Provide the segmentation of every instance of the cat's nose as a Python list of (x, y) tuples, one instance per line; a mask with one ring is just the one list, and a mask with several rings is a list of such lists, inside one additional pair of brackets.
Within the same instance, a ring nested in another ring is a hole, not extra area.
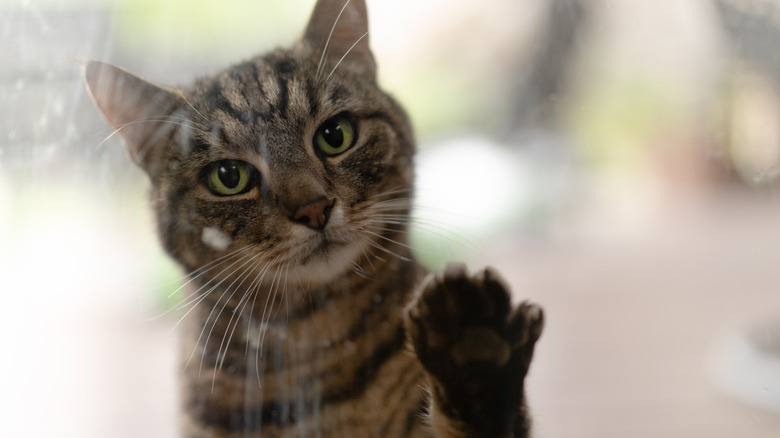
[(309, 203), (296, 209), (290, 220), (296, 223), (302, 224), (314, 230), (322, 231), (325, 227), (327, 223), (335, 201), (333, 197), (325, 197)]

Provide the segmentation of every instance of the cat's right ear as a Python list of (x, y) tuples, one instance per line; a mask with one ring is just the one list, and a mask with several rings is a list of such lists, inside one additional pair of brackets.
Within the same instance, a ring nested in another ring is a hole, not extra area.
[(95, 104), (109, 123), (121, 137), (133, 161), (151, 175), (154, 165), (151, 161), (154, 154), (152, 148), (166, 135), (170, 134), (169, 116), (183, 103), (183, 98), (177, 93), (146, 81), (124, 70), (109, 64), (96, 61), (90, 61), (83, 66), (84, 78), (89, 92)]

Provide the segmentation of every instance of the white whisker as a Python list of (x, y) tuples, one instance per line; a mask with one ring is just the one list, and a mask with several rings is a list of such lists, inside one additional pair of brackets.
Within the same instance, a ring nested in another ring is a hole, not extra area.
[(397, 258), (404, 261), (411, 262), (414, 260), (396, 253), (375, 242), (371, 241), (369, 241), (369, 245), (379, 250)]
[[(266, 320), (266, 316), (270, 300), (272, 295), (276, 295), (272, 291), (278, 275), (280, 271), (275, 269), (274, 276), (271, 281), (271, 285), (269, 287), (263, 312), (259, 320), (260, 322), (258, 329), (259, 331), (258, 336), (259, 338), (255, 353), (255, 362), (257, 374), (258, 384), (262, 384), (262, 377), (260, 374), (260, 370), (259, 359), (262, 352), (268, 323), (270, 322), (270, 312), (268, 312), (268, 320)], [(276, 257), (268, 264), (275, 263), (278, 257)], [(265, 271), (262, 276), (265, 276)]]
[(251, 286), (253, 298), (252, 299), (252, 303), (250, 307), (250, 312), (247, 319), (247, 325), (246, 348), (245, 355), (248, 356), (250, 340), (252, 317), (256, 304), (257, 297), (259, 294), (259, 290), (266, 275), (270, 268), (276, 261), (278, 257), (276, 257), (265, 265), (263, 269)]
[(179, 95), (192, 110), (205, 121), (208, 121), (208, 118), (198, 111), (186, 97), (179, 87), (175, 87), (176, 91)]
[[(230, 274), (222, 278), (209, 288), (207, 286), (229, 269), (244, 260), (249, 259), (250, 262), (256, 255), (250, 253), (244, 255), (238, 260), (232, 263), (221, 271), (214, 277), (193, 293), (196, 297), (187, 303), (183, 304), (180, 308), (191, 306), (189, 310), (184, 314), (174, 326), (173, 329), (180, 325), (192, 311), (199, 307), (202, 302), (213, 292), (219, 288), (228, 278), (240, 268), (233, 269)], [(195, 344), (195, 348), (185, 364), (185, 368), (190, 364), (196, 352), (198, 345), (201, 345), (201, 340), (212, 314), (222, 298), (228, 292), (224, 292), (217, 300), (214, 306), (205, 321), (203, 327)], [(206, 289), (206, 291), (198, 295), (199, 291)], [(205, 350), (207, 342), (203, 344)], [(202, 366), (202, 358), (201, 360), (201, 368)]]
[(368, 35), (368, 32), (366, 32), (355, 42), (339, 60), (336, 64), (333, 69), (327, 77), (326, 77), (325, 81), (326, 83), (335, 72), (336, 70), (347, 56), (360, 42), (362, 40)]
[(256, 245), (241, 248), (224, 255), (205, 265), (187, 274), (188, 280), (170, 294), (169, 293), (168, 298), (171, 298), (182, 290), (188, 285), (209, 271), (230, 258), (257, 247)]
[(349, 270), (350, 268), (350, 271), (362, 278), (370, 281), (370, 277), (369, 277), (365, 274), (365, 270), (356, 262), (353, 261), (350, 265)]
[(340, 11), (335, 20), (333, 24), (327, 39), (321, 55), (315, 75), (315, 78), (319, 78), (320, 75), (324, 66), (324, 62), (328, 48), (334, 32), (342, 15), (346, 9), (350, 2), (350, 0), (347, 0)]
[[(253, 286), (259, 277), (255, 277), (247, 288), (239, 301), (233, 309), (232, 314), (227, 324), (227, 328), (222, 338), (217, 354), (214, 373), (216, 378), (216, 370), (221, 369), (228, 352), (228, 345), (238, 325), (240, 313), (245, 306)], [(240, 275), (244, 277), (239, 284), (235, 287), (235, 291), (229, 296), (222, 308), (215, 318), (214, 326), (212, 324), (212, 332), (219, 317), (226, 307), (228, 303), (233, 296), (238, 291), (249, 276), (254, 271), (258, 264), (256, 262), (253, 267)], [(228, 288), (228, 290), (233, 287), (233, 283)], [(270, 265), (267, 263), (266, 268)], [(211, 332), (208, 336), (210, 339)], [(235, 319), (235, 324), (232, 324)], [(229, 328), (233, 325), (232, 329)]]
[[(393, 244), (404, 247), (408, 249), (416, 249), (402, 242), (392, 239), (379, 233), (374, 232), (369, 230), (365, 228), (362, 228), (362, 232), (366, 233)], [(390, 229), (380, 229), (380, 231), (384, 230), (395, 231)]]
[(172, 116), (155, 116), (140, 119), (122, 124), (116, 127), (113, 132), (103, 139), (99, 144), (95, 146), (94, 150), (98, 150), (104, 146), (109, 140), (120, 133), (123, 129), (136, 124), (153, 122), (157, 122), (192, 128), (199, 128), (204, 129), (205, 127), (192, 121), (189, 119), (182, 117), (173, 118)]
[[(226, 326), (215, 360), (212, 383), (212, 390), (216, 380), (217, 371), (221, 369), (227, 356), (230, 342), (240, 321), (239, 318), (249, 302), (249, 297), (253, 296), (252, 303), (254, 304), (258, 289), (265, 275), (276, 260), (276, 257), (271, 261), (266, 263), (259, 275), (256, 275), (233, 310), (231, 317)], [(211, 330), (213, 331), (219, 317), (224, 310), (230, 300), (247, 279), (250, 273), (255, 272), (255, 267), (241, 274), (242, 280), (235, 288), (234, 292), (228, 297), (220, 311), (215, 318)], [(228, 286), (227, 291), (233, 288), (233, 283), (239, 279), (236, 279), (232, 284)], [(209, 332), (206, 343), (211, 336), (211, 332)], [(251, 315), (252, 309), (250, 309), (250, 316), (249, 321), (251, 324)], [(249, 338), (247, 334), (247, 343)]]
[[(203, 293), (199, 294), (200, 291), (205, 289), (223, 274), (235, 265), (248, 257), (252, 257), (252, 255), (243, 254), (243, 256), (223, 269), (192, 293), (192, 297), (188, 300), (171, 310), (174, 311), (178, 311), (188, 307), (191, 307), (179, 320), (172, 329), (175, 329), (198, 304), (204, 300), (207, 295), (216, 288), (223, 281), (220, 281)], [(184, 287), (187, 284), (193, 281), (198, 277), (212, 268), (210, 268), (184, 284), (180, 289)], [(245, 251), (236, 251), (233, 255), (237, 255)], [(248, 247), (247, 249), (255, 248), (253, 247)]]

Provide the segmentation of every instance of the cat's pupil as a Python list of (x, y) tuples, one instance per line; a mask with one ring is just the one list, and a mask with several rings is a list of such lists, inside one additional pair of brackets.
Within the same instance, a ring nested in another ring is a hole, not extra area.
[(331, 146), (337, 148), (342, 146), (344, 142), (344, 136), (341, 127), (336, 121), (330, 120), (323, 125), (322, 130), (323, 139)]
[(218, 176), (221, 183), (227, 188), (231, 189), (237, 187), (240, 180), (240, 172), (237, 165), (233, 163), (221, 165), (218, 170)]

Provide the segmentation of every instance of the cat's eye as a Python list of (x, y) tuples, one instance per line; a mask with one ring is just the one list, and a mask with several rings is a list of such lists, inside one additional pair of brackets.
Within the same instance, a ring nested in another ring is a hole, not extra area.
[(348, 116), (340, 115), (327, 120), (320, 126), (315, 135), (314, 142), (316, 148), (326, 156), (330, 157), (338, 155), (346, 151), (355, 144), (356, 134), (354, 125)]
[(253, 166), (246, 162), (235, 160), (222, 160), (210, 164), (206, 169), (205, 176), (205, 183), (209, 190), (216, 195), (221, 196), (231, 196), (244, 193), (251, 189), (255, 183), (256, 175), (257, 172)]

